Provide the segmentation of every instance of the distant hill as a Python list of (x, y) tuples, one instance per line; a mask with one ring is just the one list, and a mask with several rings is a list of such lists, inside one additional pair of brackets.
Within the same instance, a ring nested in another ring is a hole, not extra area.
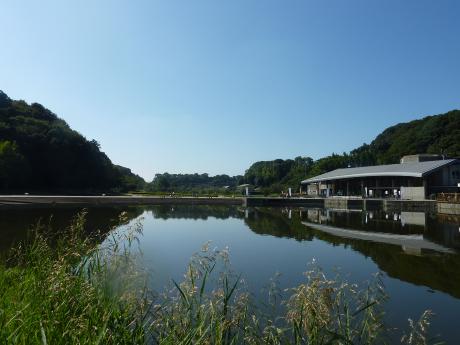
[(23, 101), (12, 100), (0, 90), (0, 193), (99, 193), (147, 190), (154, 192), (167, 191), (189, 192), (218, 191), (227, 186), (233, 189), (240, 184), (247, 183), (257, 186), (264, 193), (276, 193), (289, 187), (298, 187), (301, 180), (338, 168), (397, 163), (404, 154), (429, 153), (443, 154), (450, 157), (460, 157), (460, 111), (456, 110), (389, 127), (380, 134), (369, 144), (364, 144), (348, 153), (334, 154), (314, 161), (311, 157), (300, 157), (284, 160), (260, 161), (251, 165), (242, 176), (194, 174), (157, 174), (152, 182), (147, 184), (141, 177), (132, 173), (130, 169), (113, 164), (95, 140), (88, 140), (49, 110), (37, 103), (28, 104)]
[(251, 165), (244, 175), (243, 181), (260, 187), (266, 192), (278, 192), (289, 187), (298, 187), (301, 180), (339, 168), (398, 163), (401, 157), (405, 155), (421, 153), (428, 153), (443, 154), (449, 157), (460, 157), (460, 110), (453, 110), (447, 113), (431, 116), (405, 123), (401, 123), (386, 129), (369, 144), (365, 144), (348, 153), (338, 154), (333, 154), (315, 161), (308, 157), (298, 157), (286, 160), (278, 159), (270, 161), (260, 161)]
[(26, 102), (12, 100), (0, 90), (0, 193), (27, 192), (35, 192), (48, 193), (52, 192), (71, 193), (121, 192), (133, 188), (138, 189), (145, 183), (142, 178), (132, 173), (129, 169), (113, 165), (105, 153), (101, 152), (98, 142), (94, 140), (90, 141), (76, 131), (71, 129), (66, 122), (38, 103), (27, 104)]
[(209, 193), (223, 191), (228, 189), (233, 191), (243, 176), (237, 176), (231, 177), (227, 175), (222, 175), (210, 176), (207, 174), (174, 174), (164, 173), (162, 174), (156, 174), (152, 182), (147, 185), (147, 190), (153, 192), (169, 192), (198, 193), (202, 192)]

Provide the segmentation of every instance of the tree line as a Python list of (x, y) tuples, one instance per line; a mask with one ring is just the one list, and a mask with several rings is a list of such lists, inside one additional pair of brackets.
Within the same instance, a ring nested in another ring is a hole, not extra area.
[(238, 185), (242, 183), (242, 176), (229, 176), (224, 174), (222, 175), (210, 176), (206, 173), (200, 174), (176, 174), (165, 173), (161, 174), (156, 174), (152, 182), (147, 184), (146, 190), (152, 192), (173, 192), (198, 194), (201, 193), (214, 193), (218, 192), (222, 193), (226, 191), (234, 191)]
[(335, 154), (316, 160), (309, 157), (297, 157), (293, 159), (279, 159), (255, 162), (240, 176), (197, 174), (156, 174), (152, 182), (146, 183), (143, 178), (135, 174), (128, 168), (113, 164), (95, 140), (88, 140), (49, 110), (37, 103), (28, 104), (23, 101), (12, 100), (0, 90), (0, 193), (31, 192), (42, 193), (121, 193), (131, 191), (197, 193), (210, 193), (228, 191), (234, 192), (239, 185), (246, 184), (254, 185), (262, 194), (277, 193), (290, 187), (299, 188), (301, 180), (340, 168), (397, 163), (402, 156), (410, 154), (425, 153), (443, 154), (448, 157), (460, 157), (460, 110), (453, 110), (444, 114), (429, 116), (410, 122), (397, 124), (386, 129), (369, 144), (365, 144), (347, 153)]
[(382, 164), (393, 164), (398, 163), (401, 157), (405, 155), (424, 153), (440, 154), (446, 157), (460, 157), (460, 110), (453, 110), (444, 114), (428, 116), (421, 119), (395, 125), (386, 129), (369, 144), (364, 144), (348, 153), (334, 154), (314, 161), (311, 157), (298, 157), (286, 160), (278, 159), (270, 161), (260, 161), (252, 164), (244, 174), (242, 181), (259, 187), (264, 193), (277, 193), (289, 187), (298, 188), (301, 180), (340, 168), (367, 166)]

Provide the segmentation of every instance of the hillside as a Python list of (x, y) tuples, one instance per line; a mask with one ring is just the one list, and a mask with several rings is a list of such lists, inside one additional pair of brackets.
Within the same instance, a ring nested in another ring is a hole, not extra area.
[(132, 173), (130, 169), (113, 164), (94, 139), (90, 141), (70, 127), (66, 122), (38, 103), (28, 104), (23, 101), (12, 100), (0, 90), (0, 193), (79, 193), (122, 192), (138, 190), (148, 190), (152, 192), (173, 191), (181, 192), (220, 191), (225, 185), (233, 189), (239, 184), (248, 183), (259, 187), (263, 193), (277, 193), (289, 187), (297, 187), (302, 179), (339, 168), (382, 164), (397, 163), (402, 155), (421, 153), (432, 153), (443, 154), (450, 157), (460, 157), (460, 110), (453, 110), (445, 114), (430, 116), (406, 123), (401, 123), (386, 129), (369, 144), (364, 144), (348, 153), (334, 154), (314, 161), (311, 157), (300, 157), (284, 160), (260, 161), (252, 164), (243, 176), (218, 175), (211, 177), (206, 174), (157, 174), (152, 182), (147, 184), (141, 177)]
[(105, 153), (101, 152), (99, 144), (94, 140), (89, 141), (79, 133), (71, 129), (66, 122), (38, 103), (28, 104), (23, 101), (12, 100), (0, 90), (0, 193), (18, 193), (29, 192), (48, 193), (52, 192), (69, 193), (119, 192), (128, 190), (133, 187), (138, 188), (144, 183), (143, 179), (131, 173), (129, 169), (113, 165)]
[(428, 116), (424, 118), (406, 123), (402, 123), (388, 128), (381, 133), (370, 145), (370, 149), (375, 155), (376, 161), (380, 164), (386, 164), (398, 162), (401, 156), (406, 154), (427, 153), (442, 154), (452, 157), (460, 157), (460, 110), (454, 110), (441, 115)]
[(260, 161), (251, 165), (244, 175), (243, 181), (260, 187), (265, 192), (279, 192), (289, 186), (298, 187), (300, 180), (339, 168), (398, 163), (401, 157), (408, 154), (429, 153), (443, 154), (450, 157), (460, 157), (460, 110), (453, 110), (448, 113), (426, 117), (406, 123), (401, 123), (386, 129), (369, 144), (364, 144), (348, 153), (336, 154), (315, 161), (308, 157), (298, 157), (293, 160), (286, 160), (278, 159), (271, 161)]
[(224, 188), (233, 189), (238, 185), (242, 176), (237, 176), (231, 177), (227, 175), (222, 175), (210, 176), (207, 174), (173, 174), (165, 173), (163, 174), (156, 174), (152, 182), (148, 184), (147, 190), (153, 192), (166, 192), (170, 191), (186, 193), (198, 193), (202, 192), (207, 193), (218, 192), (222, 192)]

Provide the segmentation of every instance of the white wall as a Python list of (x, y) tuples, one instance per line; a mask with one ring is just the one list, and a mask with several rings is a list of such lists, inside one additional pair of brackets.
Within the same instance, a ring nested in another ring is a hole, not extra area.
[(406, 200), (424, 200), (425, 198), (425, 188), (423, 187), (401, 187), (401, 199)]

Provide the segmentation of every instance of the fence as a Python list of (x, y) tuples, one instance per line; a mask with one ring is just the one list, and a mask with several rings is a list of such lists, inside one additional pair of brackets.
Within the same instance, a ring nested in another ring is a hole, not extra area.
[(456, 203), (460, 203), (460, 193), (440, 193), (438, 194), (437, 195), (437, 201), (439, 202)]

